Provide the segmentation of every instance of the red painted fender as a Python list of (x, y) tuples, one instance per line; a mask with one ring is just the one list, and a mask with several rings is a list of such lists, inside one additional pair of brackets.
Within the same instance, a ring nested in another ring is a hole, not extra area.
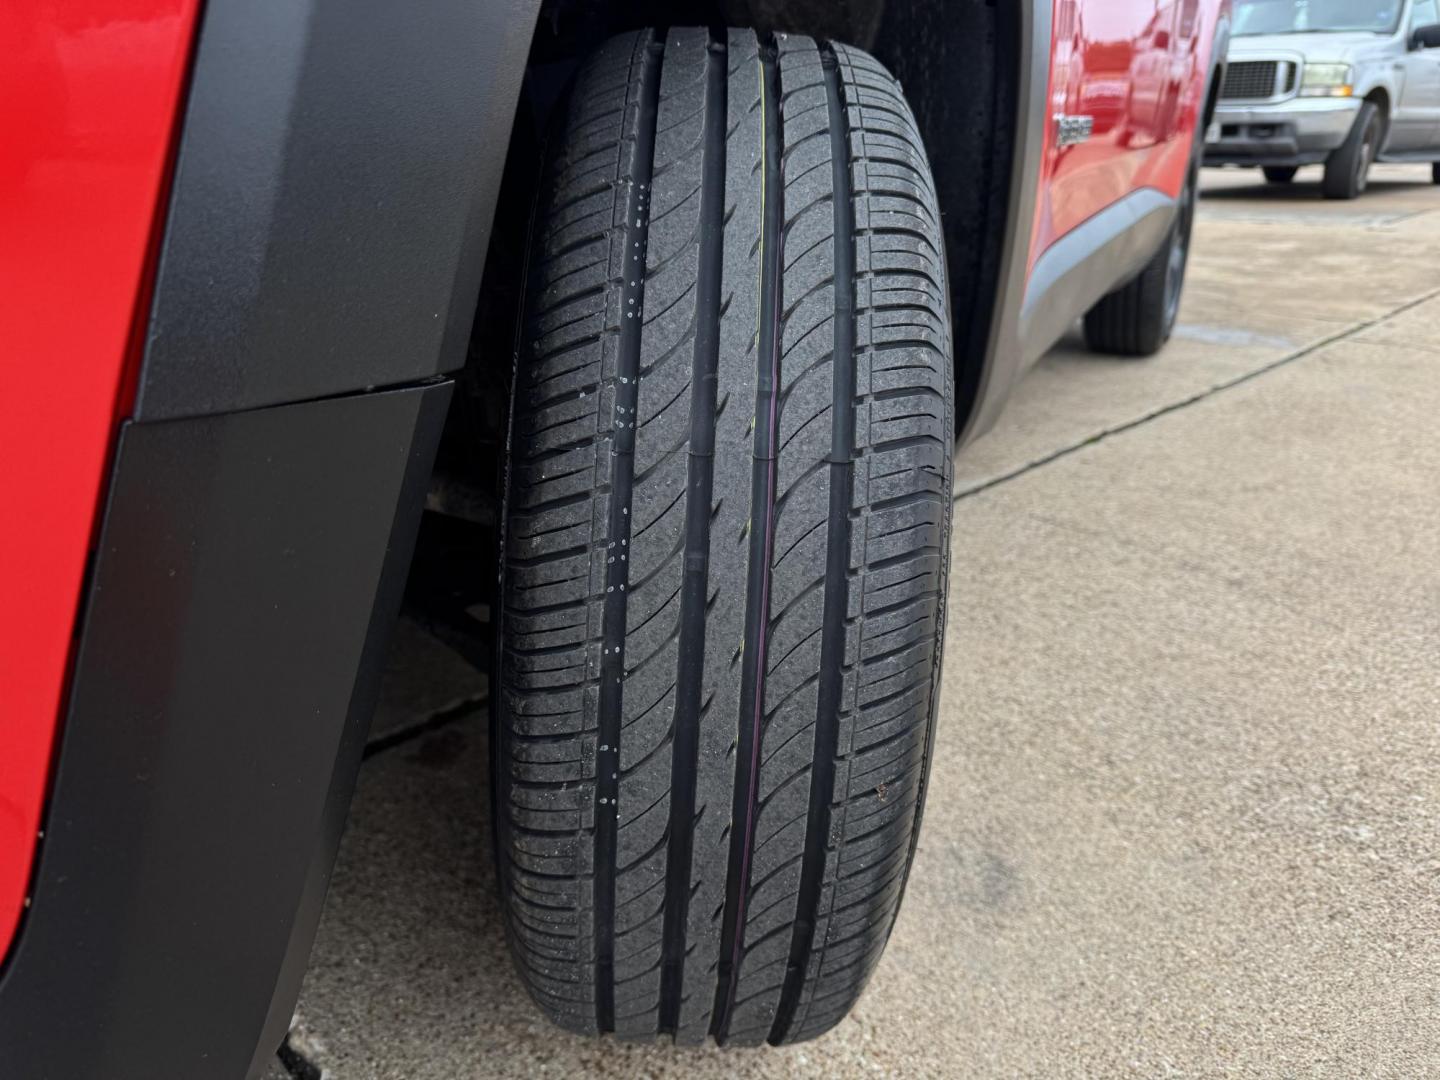
[(0, 795), (0, 956), (9, 948), (26, 896), (98, 501), (118, 419), (128, 411), (173, 140), (195, 27), (197, 0), (9, 0), (0, 7), (0, 100), (6, 102), (6, 137), (0, 141), (0, 413)]

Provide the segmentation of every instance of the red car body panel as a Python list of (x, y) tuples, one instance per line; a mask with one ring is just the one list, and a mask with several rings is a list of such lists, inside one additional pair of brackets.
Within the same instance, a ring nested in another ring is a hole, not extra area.
[(1125, 195), (1142, 188), (1153, 188), (1172, 198), (1179, 197), (1190, 162), (1209, 75), (1214, 65), (1212, 50), (1218, 20), (1226, 6), (1216, 0), (1055, 0), (1049, 95), (1050, 115), (1092, 118), (1094, 125), (1091, 137), (1078, 145), (1058, 146), (1058, 123), (1048, 125), (1029, 259), (1030, 266), (1059, 239)]
[(0, 754), (0, 956), (9, 945), (25, 901), (69, 659), (75, 618), (116, 423), (128, 406), (129, 381), (138, 360), (149, 266), (155, 250), (158, 216), (198, 6), (197, 0), (11, 0), (0, 7), (0, 36), (6, 51), (0, 70), (0, 100), (6, 101), (6, 136), (0, 143), (0, 340), (3, 373), (0, 409), (0, 499), (7, 515), (0, 536)]
[(374, 707), (387, 636), (397, 616), (454, 382), (444, 377), (464, 365), (500, 179), (540, 0), (429, 0), (423, 16), (387, 0), (16, 0), (0, 5), (0, 98), (8, 106), (0, 159), (0, 537), (0, 1076), (145, 1080), (161, 1068), (197, 1080), (233, 1080), (261, 1072), (284, 1036), (298, 993)]

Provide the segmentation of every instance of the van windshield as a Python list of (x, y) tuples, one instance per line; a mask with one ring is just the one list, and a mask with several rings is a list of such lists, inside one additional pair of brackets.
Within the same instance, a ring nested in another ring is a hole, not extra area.
[(1303, 0), (1237, 0), (1235, 7), (1235, 36), (1288, 33), (1358, 31), (1385, 34), (1394, 33), (1398, 28), (1402, 5), (1399, 0)]

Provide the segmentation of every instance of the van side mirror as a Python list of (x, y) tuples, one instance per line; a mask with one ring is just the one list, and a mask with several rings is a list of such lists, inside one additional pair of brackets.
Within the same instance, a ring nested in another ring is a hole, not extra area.
[(1440, 48), (1440, 24), (1418, 27), (1412, 32), (1410, 44), (1412, 50), (1420, 50), (1436, 48)]

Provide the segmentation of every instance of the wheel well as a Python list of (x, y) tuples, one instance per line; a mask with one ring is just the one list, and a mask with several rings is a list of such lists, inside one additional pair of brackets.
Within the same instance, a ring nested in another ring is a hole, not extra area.
[[(771, 32), (792, 32), (852, 44), (871, 52), (901, 81), (920, 130), (935, 180), (944, 226), (956, 358), (957, 430), (962, 430), (976, 399), (986, 357), (1003, 253), (1015, 135), (1020, 22), (1011, 5), (987, 0), (635, 0), (544, 0), (535, 33), (517, 125), (529, 124), (536, 146), (580, 59), (610, 35), (644, 26), (731, 25)], [(513, 160), (514, 147), (505, 172), (535, 173), (534, 163)], [(510, 185), (526, 199), (534, 188), (520, 182)], [(513, 332), (501, 344), (499, 355), (508, 355)], [(496, 223), (506, 220), (504, 204), (497, 210)], [(528, 217), (529, 203), (512, 209)], [(486, 288), (490, 286), (493, 260), (487, 266)]]
[(1225, 75), (1225, 66), (1217, 63), (1211, 75), (1208, 93), (1204, 108), (1200, 137), (1204, 139), (1204, 133), (1214, 120), (1218, 106), (1218, 101)]
[(978, 0), (722, 0), (730, 24), (843, 40), (868, 50), (898, 78), (916, 118), (935, 181), (944, 227), (955, 355), (957, 432), (963, 430), (977, 402), (997, 299), (1011, 185), (1017, 118), (1020, 19), (1012, 4)]
[(917, 119), (931, 165), (944, 224), (956, 361), (956, 431), (964, 430), (977, 402), (999, 290), (1014, 159), (1019, 92), (1020, 18), (1013, 4), (968, 0), (915, 0), (887, 6), (871, 50), (900, 80)]
[(1382, 87), (1376, 87), (1367, 94), (1364, 100), (1377, 105), (1380, 112), (1382, 131), (1380, 146), (1383, 147), (1388, 139), (1390, 120), (1391, 101), (1388, 92)]
[(508, 454), (507, 410), (521, 310), (530, 226), (539, 187), (542, 150), (550, 122), (583, 58), (611, 35), (643, 26), (749, 26), (761, 31), (802, 33), (856, 45), (876, 55), (901, 81), (917, 121), (935, 179), (943, 219), (956, 363), (957, 433), (966, 427), (980, 388), (999, 288), (1010, 195), (1018, 94), (1020, 22), (1013, 5), (990, 0), (606, 0), (542, 0), (519, 96), (489, 241), (467, 364), (459, 374), (430, 487), (406, 602), (410, 610), (483, 668), (494, 655), (493, 644), (467, 614), (475, 604), (495, 604), (493, 568), (499, 559), (502, 479)]

